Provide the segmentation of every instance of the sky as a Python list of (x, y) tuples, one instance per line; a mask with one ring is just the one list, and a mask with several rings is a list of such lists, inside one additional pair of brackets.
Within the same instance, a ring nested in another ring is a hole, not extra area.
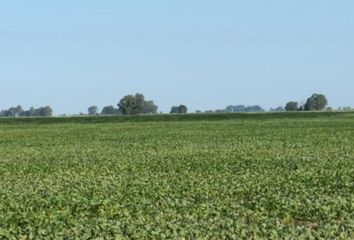
[(52, 105), (55, 114), (86, 112), (89, 106), (96, 105), (100, 108), (107, 105), (116, 105), (123, 96), (138, 92), (144, 94), (147, 99), (155, 101), (160, 111), (168, 112), (173, 105), (186, 104), (191, 111), (198, 110), (221, 109), (231, 104), (260, 105), (267, 109), (283, 105), (289, 100), (303, 101), (313, 93), (324, 93), (332, 107), (354, 106), (354, 0), (348, 0), (192, 0), (167, 1), (163, 0), (134, 0), (130, 1), (110, 0), (2, 0), (0, 4), (0, 110), (20, 104), (25, 108)]

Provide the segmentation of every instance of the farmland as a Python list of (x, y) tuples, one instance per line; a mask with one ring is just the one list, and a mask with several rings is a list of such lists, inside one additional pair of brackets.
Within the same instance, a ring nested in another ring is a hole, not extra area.
[(184, 239), (289, 239), (308, 238), (345, 239), (354, 238), (354, 113), (332, 113), (229, 114), (131, 117), (42, 118), (0, 119), (0, 239)]

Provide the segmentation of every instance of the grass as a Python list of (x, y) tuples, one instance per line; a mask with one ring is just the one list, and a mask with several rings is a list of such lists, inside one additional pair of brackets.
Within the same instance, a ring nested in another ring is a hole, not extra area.
[(291, 239), (308, 238), (345, 239), (354, 238), (354, 113), (327, 112), (323, 113), (303, 113), (249, 114), (161, 115), (141, 117), (103, 117), (0, 119), (0, 239), (157, 239)]

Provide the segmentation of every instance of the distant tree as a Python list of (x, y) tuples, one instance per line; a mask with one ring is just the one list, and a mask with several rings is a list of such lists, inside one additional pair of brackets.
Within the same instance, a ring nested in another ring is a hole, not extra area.
[(238, 105), (234, 106), (234, 112), (246, 112), (247, 110), (246, 111), (246, 106), (242, 105)]
[(140, 114), (144, 113), (145, 102), (145, 98), (143, 94), (137, 93), (135, 95), (135, 105), (133, 109), (132, 114)]
[(52, 116), (53, 111), (51, 107), (49, 106), (44, 106), (46, 107), (41, 107), (35, 110), (35, 116), (40, 116), (47, 117)]
[(113, 115), (117, 113), (115, 112), (117, 112), (115, 108), (111, 105), (112, 106), (106, 106), (102, 109), (101, 114), (102, 115)]
[(28, 110), (26, 110), (22, 111), (21, 116), (23, 117), (27, 117), (32, 116), (32, 113), (31, 115), (30, 110), (35, 109), (32, 107)]
[(188, 110), (187, 106), (183, 105), (180, 105), (179, 108), (179, 113), (180, 113), (184, 114), (188, 112)]
[(328, 103), (326, 96), (322, 94), (314, 94), (309, 98), (307, 100), (305, 106), (305, 110), (308, 111), (319, 111), (325, 109)]
[(202, 111), (201, 110), (197, 110), (194, 112), (198, 113), (202, 113)]
[(244, 112), (264, 112), (264, 110), (261, 106), (257, 105), (250, 106), (238, 105), (232, 106), (234, 105), (229, 105), (231, 106), (227, 106), (225, 109), (226, 112), (235, 112), (239, 113)]
[(234, 106), (230, 105), (226, 107), (225, 110), (227, 112), (234, 112)]
[(51, 107), (49, 106), (45, 106), (47, 107), (44, 107), (42, 111), (43, 111), (43, 116), (52, 116), (53, 115), (53, 111)]
[(96, 106), (92, 106), (88, 108), (88, 114), (91, 115), (96, 115), (98, 111), (98, 107)]
[(179, 107), (177, 106), (172, 106), (171, 109), (170, 113), (172, 114), (179, 113)]
[(0, 116), (7, 117), (15, 117), (22, 116), (24, 111), (23, 110), (22, 106), (18, 105), (17, 107), (10, 107), (10, 108), (6, 110), (2, 110), (0, 113)]
[(15, 117), (16, 115), (16, 110), (18, 110), (14, 107), (9, 108), (6, 112), (6, 116), (9, 117)]
[(271, 107), (270, 112), (283, 112), (286, 110), (281, 106), (278, 107), (274, 109), (272, 108)]
[(30, 108), (27, 112), (28, 116), (34, 116), (35, 115), (35, 111), (36, 111), (34, 107), (30, 107)]
[(158, 106), (153, 103), (155, 102), (151, 101), (144, 101), (144, 105), (143, 112), (145, 114), (156, 114), (158, 109)]
[(187, 106), (186, 106), (182, 104), (183, 105), (177, 106), (173, 106), (171, 109), (170, 113), (173, 113), (171, 114), (175, 113), (184, 114), (188, 112), (188, 110)]
[(246, 108), (246, 112), (264, 112), (264, 110), (261, 106), (257, 105), (252, 105), (254, 106), (247, 106)]
[(121, 113), (124, 114), (146, 114), (157, 113), (158, 108), (154, 103), (153, 101), (145, 101), (145, 98), (143, 94), (137, 93), (134, 95), (127, 95), (122, 98), (118, 104), (118, 108)]
[(21, 105), (18, 105), (16, 108), (15, 113), (16, 111), (16, 116), (21, 116), (22, 115), (24, 110), (23, 109)]
[(4, 110), (0, 111), (0, 117), (20, 117), (39, 116), (52, 116), (53, 112), (52, 108), (50, 106), (42, 107), (36, 109), (32, 107), (28, 110), (23, 110), (23, 108), (19, 105), (16, 107), (12, 107), (7, 110)]
[(230, 105), (226, 107), (226, 112), (246, 112), (246, 107), (243, 105)]
[(217, 109), (216, 108), (215, 113), (224, 113), (227, 111), (224, 109)]
[(298, 102), (291, 101), (287, 103), (285, 107), (286, 111), (297, 111), (298, 109)]
[(122, 113), (123, 114), (132, 114), (135, 108), (136, 104), (135, 97), (132, 95), (127, 95), (122, 98), (118, 104), (118, 108)]

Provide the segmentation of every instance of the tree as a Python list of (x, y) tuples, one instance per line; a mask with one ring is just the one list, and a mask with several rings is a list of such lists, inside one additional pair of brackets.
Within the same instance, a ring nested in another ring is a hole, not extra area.
[(246, 112), (246, 107), (243, 105), (237, 105), (235, 106), (231, 105), (226, 107), (226, 112)]
[(216, 108), (215, 113), (224, 113), (227, 111), (224, 109), (217, 109)]
[(247, 106), (245, 111), (248, 112), (264, 112), (264, 110), (261, 106), (257, 105), (252, 105), (254, 106)]
[(305, 110), (308, 111), (319, 111), (325, 109), (328, 103), (326, 96), (322, 94), (314, 94), (309, 98), (307, 100), (305, 106)]
[(6, 110), (2, 110), (0, 113), (0, 116), (10, 117), (14, 117), (23, 116), (24, 112), (23, 108), (21, 108), (23, 107), (19, 105), (16, 107), (12, 107)]
[(146, 114), (156, 114), (158, 109), (158, 106), (153, 103), (155, 102), (151, 101), (146, 101), (144, 102), (144, 106), (143, 113)]
[(122, 98), (118, 104), (118, 107), (122, 114), (139, 114), (143, 113), (144, 107), (144, 96), (141, 94), (136, 94), (135, 96), (131, 95), (128, 95)]
[(18, 105), (15, 110), (16, 116), (21, 116), (23, 113), (23, 109), (21, 105)]
[(30, 109), (26, 111), (25, 110), (26, 116), (34, 116), (35, 112), (35, 108), (34, 107), (30, 107)]
[(183, 105), (180, 105), (179, 108), (179, 113), (180, 113), (184, 114), (188, 112), (188, 110), (187, 106)]
[(170, 112), (172, 114), (179, 113), (179, 107), (177, 106), (172, 106)]
[(22, 111), (21, 115), (19, 116), (28, 117), (33, 116), (35, 111), (34, 107), (32, 107), (28, 110), (26, 110)]
[(111, 105), (112, 106), (106, 106), (102, 109), (101, 114), (102, 115), (113, 115), (117, 113), (115, 112), (117, 112), (115, 108)]
[(157, 113), (158, 108), (159, 107), (155, 105), (153, 101), (145, 101), (145, 98), (143, 94), (137, 93), (134, 95), (127, 95), (120, 100), (118, 104), (118, 108), (121, 113), (124, 114), (146, 114)]
[(96, 115), (98, 111), (98, 107), (96, 106), (92, 106), (88, 108), (88, 114), (91, 115)]
[(298, 109), (298, 102), (291, 101), (287, 103), (285, 107), (286, 111), (297, 111)]
[(42, 116), (48, 116), (46, 117), (51, 116), (52, 116), (53, 112), (52, 108), (49, 106), (45, 106), (47, 107), (43, 107), (42, 110)]
[(188, 110), (187, 106), (183, 105), (179, 105), (181, 106), (174, 106), (172, 107), (170, 112), (171, 114), (175, 113), (184, 114), (182, 113), (187, 113), (188, 111)]
[(9, 108), (6, 112), (6, 116), (9, 117), (15, 117), (16, 115), (16, 108), (14, 107)]
[(229, 105), (231, 106), (227, 106), (225, 109), (226, 112), (235, 112), (239, 113), (244, 112), (264, 112), (264, 109), (260, 106), (259, 105), (247, 106), (247, 107), (243, 105), (235, 105), (237, 106)]
[(283, 112), (286, 110), (282, 107), (284, 106), (280, 106), (274, 109), (272, 108), (271, 107), (270, 112)]
[(47, 117), (52, 116), (52, 112), (53, 112), (52, 108), (49, 106), (44, 106), (46, 107), (41, 107), (37, 109), (34, 110), (33, 116), (40, 116)]
[(140, 114), (144, 113), (145, 99), (144, 95), (139, 93), (136, 93), (134, 99), (135, 97), (135, 105), (133, 109), (132, 114)]

